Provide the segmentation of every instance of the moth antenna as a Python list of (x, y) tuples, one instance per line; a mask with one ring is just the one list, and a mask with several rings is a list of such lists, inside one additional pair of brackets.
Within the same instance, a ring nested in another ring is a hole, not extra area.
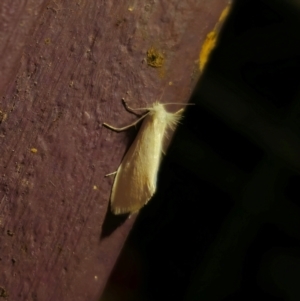
[(193, 103), (163, 103), (163, 105), (185, 105), (183, 106), (196, 105)]

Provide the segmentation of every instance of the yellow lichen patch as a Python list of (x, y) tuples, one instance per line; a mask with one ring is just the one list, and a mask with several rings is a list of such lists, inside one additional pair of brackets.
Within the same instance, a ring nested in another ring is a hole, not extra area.
[(200, 70), (202, 71), (208, 60), (209, 56), (211, 52), (215, 47), (217, 38), (217, 34), (215, 31), (211, 31), (207, 36), (203, 44), (200, 54), (199, 58)]
[(29, 179), (24, 178), (20, 181), (22, 182), (20, 182), (23, 187), (29, 187), (30, 185), (29, 181), (27, 180)]
[(231, 4), (228, 4), (222, 12), (219, 18), (218, 23), (223, 22), (227, 17), (229, 13), (231, 8)]
[(29, 189), (32, 189), (34, 185), (33, 184), (33, 183), (28, 180), (29, 179), (24, 178), (19, 182), (20, 184), (20, 191), (26, 192), (24, 191), (29, 191)]
[(17, 161), (15, 164), (15, 169), (17, 173), (20, 173), (22, 169), (22, 164), (19, 164)]
[(48, 45), (52, 42), (51, 41), (50, 38), (46, 38), (44, 41), (45, 44)]
[(7, 116), (8, 115), (4, 112), (0, 110), (0, 124), (6, 120)]
[(95, 190), (97, 190), (98, 189), (96, 185), (94, 185), (93, 188)]
[(201, 49), (199, 57), (199, 67), (202, 72), (209, 58), (210, 54), (215, 47), (217, 42), (218, 35), (221, 26), (228, 15), (230, 11), (231, 7), (231, 4), (228, 4), (222, 12), (217, 23), (216, 24), (214, 30), (208, 33), (204, 42)]
[(164, 63), (164, 57), (163, 53), (159, 52), (158, 50), (153, 47), (151, 47), (147, 52), (147, 63), (148, 65), (153, 67), (158, 68), (162, 67)]
[(128, 6), (128, 11), (132, 12), (134, 9), (133, 5), (132, 7), (131, 5), (129, 8)]
[(0, 285), (0, 297), (6, 299), (10, 296), (9, 295), (7, 291), (2, 287)]
[(39, 151), (35, 148), (32, 148), (30, 149), (31, 153), (37, 153)]

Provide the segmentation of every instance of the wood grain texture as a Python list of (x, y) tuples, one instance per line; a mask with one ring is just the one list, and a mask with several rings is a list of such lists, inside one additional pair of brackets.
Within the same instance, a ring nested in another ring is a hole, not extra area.
[[(164, 99), (186, 103), (200, 75), (198, 64), (199, 53), (206, 35), (213, 29), (223, 9), (228, 4), (228, 0), (184, 1), (42, 1), (35, 1), (1, 1), (0, 6), (0, 39), (1, 43), (0, 76), (0, 139), (0, 283), (1, 297), (11, 300), (73, 300), (98, 300), (128, 234), (134, 222), (134, 218), (128, 219), (116, 226), (108, 235), (101, 239), (102, 226), (105, 221), (112, 181), (103, 177), (118, 167), (129, 142), (127, 134), (116, 134), (102, 127), (102, 122), (127, 124), (135, 118), (124, 112), (120, 98), (125, 97), (133, 107), (141, 107), (152, 103), (164, 93)], [(155, 68), (155, 52), (159, 60)]]

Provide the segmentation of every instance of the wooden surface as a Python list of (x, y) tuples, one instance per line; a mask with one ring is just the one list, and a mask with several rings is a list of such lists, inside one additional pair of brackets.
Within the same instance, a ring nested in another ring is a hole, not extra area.
[(5, 0), (0, 2), (0, 121), (1, 154), (0, 171), (0, 297), (9, 300), (61, 300), (98, 300), (135, 219), (116, 218), (107, 212), (111, 187), (113, 179), (103, 177), (117, 168), (134, 132), (117, 134), (102, 127), (103, 121), (120, 126), (133, 121), (135, 117), (127, 113), (121, 104), (121, 98), (126, 98), (133, 107), (144, 107), (164, 95), (162, 102), (186, 102), (190, 95), (200, 75), (198, 57), (207, 34), (214, 30), (221, 14), (227, 4), (228, 0), (182, 1), (24, 1), (17, 2)]

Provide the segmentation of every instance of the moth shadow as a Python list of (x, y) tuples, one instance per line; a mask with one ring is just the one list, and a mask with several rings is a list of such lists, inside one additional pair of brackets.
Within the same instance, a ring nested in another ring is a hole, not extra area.
[(102, 227), (101, 235), (100, 236), (100, 240), (101, 240), (108, 237), (118, 228), (123, 225), (128, 218), (129, 216), (129, 214), (116, 215), (111, 212), (111, 210), (107, 210), (107, 211)]

